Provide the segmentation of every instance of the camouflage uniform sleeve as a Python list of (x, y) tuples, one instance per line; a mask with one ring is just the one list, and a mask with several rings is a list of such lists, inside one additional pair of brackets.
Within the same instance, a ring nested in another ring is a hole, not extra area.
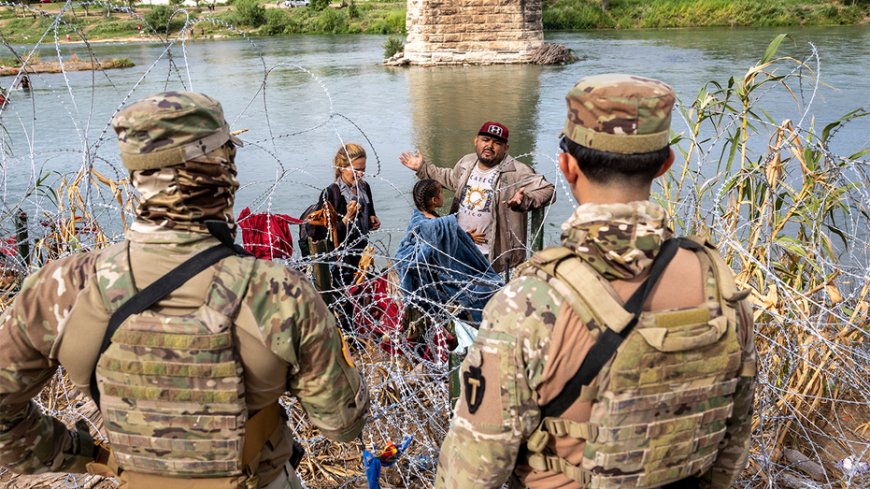
[(501, 487), (511, 476), (520, 448), (540, 421), (535, 388), (545, 367), (545, 357), (559, 304), (545, 283), (530, 277), (521, 277), (512, 282), (493, 297), (486, 306), (480, 330), (460, 369), (461, 392), (450, 428), (441, 449), (435, 487), (468, 489)]
[(94, 443), (86, 428), (70, 431), (59, 420), (44, 414), (32, 399), (52, 377), (58, 365), (50, 356), (58, 335), (78, 296), (88, 284), (93, 284), (93, 255), (81, 254), (49, 264), (25, 280), (15, 302), (0, 315), (0, 422), (0, 464), (20, 473), (61, 472), (84, 472), (86, 462), (93, 461), (92, 457), (85, 455), (93, 452)]
[(257, 321), (265, 342), (272, 351), (289, 364), (289, 392), (299, 399), (314, 424), (333, 440), (348, 441), (358, 436), (364, 424), (369, 402), (368, 388), (354, 365), (333, 317), (315, 289), (300, 272), (273, 263), (260, 261), (245, 300)]
[(730, 488), (746, 466), (748, 462), (752, 430), (752, 422), (755, 388), (756, 383), (755, 378), (757, 360), (751, 309), (748, 303), (744, 301), (738, 305), (738, 319), (740, 326), (738, 333), (742, 350), (742, 364), (734, 400), (733, 412), (727, 424), (726, 435), (720, 448), (718, 457), (711, 470), (701, 477), (702, 488), (725, 489)]

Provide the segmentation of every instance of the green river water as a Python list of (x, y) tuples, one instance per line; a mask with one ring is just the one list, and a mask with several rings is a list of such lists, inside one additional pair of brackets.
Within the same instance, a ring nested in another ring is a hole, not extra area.
[[(548, 41), (567, 44), (582, 60), (569, 66), (479, 66), (394, 68), (381, 66), (383, 36), (299, 36), (176, 43), (168, 54), (160, 43), (109, 43), (92, 45), (98, 57), (128, 57), (137, 64), (134, 68), (101, 72), (79, 72), (32, 76), (33, 92), (11, 91), (12, 101), (0, 115), (2, 198), (5, 212), (17, 205), (42, 171), (74, 171), (91, 155), (101, 173), (123, 175), (109, 119), (121, 103), (167, 89), (190, 88), (208, 93), (222, 102), (232, 127), (249, 129), (241, 137), (249, 143), (238, 154), (241, 187), (237, 211), (246, 206), (298, 215), (332, 179), (331, 160), (341, 141), (364, 143), (369, 151), (369, 177), (384, 229), (376, 235), (387, 248), (394, 249), (411, 213), (410, 191), (415, 176), (398, 162), (399, 152), (418, 147), (430, 162), (448, 166), (473, 149), (472, 139), (483, 120), (499, 120), (511, 128), (510, 153), (529, 163), (558, 186), (558, 200), (546, 218), (546, 243), (558, 239), (558, 226), (574, 209), (555, 164), (558, 136), (564, 120), (566, 91), (580, 76), (608, 72), (627, 72), (660, 78), (673, 86), (682, 100), (690, 104), (703, 84), (712, 79), (724, 84), (730, 76), (742, 77), (779, 31), (767, 29), (688, 29), (636, 31), (599, 31), (547, 34)], [(793, 97), (783, 89), (763, 90), (759, 104), (776, 120), (814, 121), (819, 128), (870, 100), (870, 29), (858, 27), (792, 29), (780, 52), (803, 59), (811, 52), (811, 43), (819, 49), (821, 86), (815, 91), (808, 76)], [(870, 121), (860, 120), (838, 132), (832, 150), (847, 155), (870, 145)], [(47, 200), (31, 195), (23, 207), (32, 213), (51, 206)], [(83, 45), (61, 45), (61, 54), (88, 55)], [(58, 56), (55, 45), (39, 48), (43, 60)], [(718, 158), (712, 154), (707, 161), (691, 162), (702, 172)], [(674, 131), (685, 131), (685, 124), (675, 112)], [(8, 87), (12, 78), (0, 78), (0, 86)], [(118, 214), (107, 208), (106, 217)]]

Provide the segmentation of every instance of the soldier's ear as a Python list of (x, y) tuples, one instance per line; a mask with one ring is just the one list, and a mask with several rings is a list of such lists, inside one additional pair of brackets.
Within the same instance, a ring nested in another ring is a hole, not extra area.
[(559, 156), (559, 166), (568, 183), (573, 186), (576, 182), (579, 176), (579, 164), (572, 154), (562, 152)]
[(661, 176), (669, 170), (675, 160), (675, 154), (673, 149), (669, 147), (669, 155), (666, 161), (662, 165), (658, 172), (656, 173), (655, 177)]

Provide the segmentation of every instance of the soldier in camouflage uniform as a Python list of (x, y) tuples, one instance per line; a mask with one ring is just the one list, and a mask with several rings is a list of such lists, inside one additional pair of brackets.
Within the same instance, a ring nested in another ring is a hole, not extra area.
[(95, 252), (77, 254), (52, 262), (26, 279), (13, 305), (0, 318), (0, 464), (20, 473), (61, 472), (105, 471), (106, 450), (96, 444), (82, 423), (73, 431), (43, 413), (32, 400), (61, 364), (74, 384), (85, 393), (99, 387), (99, 405), (124, 488), (288, 488), (301, 486), (290, 463), (294, 440), (276, 400), (287, 391), (297, 397), (313, 422), (329, 438), (345, 442), (360, 435), (369, 401), (367, 388), (352, 363), (333, 318), (315, 290), (301, 274), (283, 265), (246, 256), (229, 256), (190, 279), (144, 312), (131, 315), (118, 329), (104, 354), (98, 354), (111, 315), (129, 298), (195, 254), (220, 243), (207, 229), (205, 222), (218, 220), (234, 231), (233, 202), (238, 183), (234, 157), (239, 140), (230, 134), (219, 103), (205, 95), (189, 92), (166, 92), (138, 101), (120, 111), (113, 120), (124, 163), (141, 198), (136, 219), (124, 241)]
[[(567, 93), (568, 111), (559, 165), (580, 205), (563, 227), (562, 246), (538, 252), (486, 306), (480, 332), (461, 367), (462, 393), (440, 455), (436, 488), (496, 488), (508, 481), (511, 488), (575, 488), (730, 487), (748, 462), (756, 360), (751, 312), (734, 284), (733, 274), (712, 248), (685, 239), (665, 269), (647, 299), (640, 293), (635, 316), (624, 305), (650, 274), (651, 263), (671, 237), (665, 209), (649, 200), (652, 180), (668, 170), (675, 156), (668, 143), (674, 94), (669, 86), (657, 80), (627, 75), (601, 75), (583, 78)], [(565, 389), (595, 357), (603, 359), (587, 380)], [(618, 337), (625, 327), (628, 334), (609, 349), (598, 339)], [(544, 416), (558, 400), (564, 401), (561, 414)]]

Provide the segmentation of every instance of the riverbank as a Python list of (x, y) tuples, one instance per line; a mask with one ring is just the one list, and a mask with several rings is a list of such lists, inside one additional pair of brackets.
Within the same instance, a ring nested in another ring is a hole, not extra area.
[[(839, 25), (867, 25), (870, 21), (870, 6), (867, 2), (807, 0), (771, 0), (767, 2), (742, 0), (544, 0), (543, 23), (545, 30), (624, 29), (727, 26), (736, 27), (761, 27)], [(192, 39), (229, 37), (241, 35), (330, 34), (402, 34), (405, 30), (405, 2), (391, 2), (346, 0), (328, 5), (326, 1), (313, 1), (309, 7), (285, 8), (272, 3), (255, 0), (235, 0), (232, 5), (218, 7), (213, 11), (203, 8), (187, 8), (191, 21), (188, 33)], [(173, 13), (168, 6), (139, 6), (132, 12), (82, 5), (67, 12), (58, 24), (59, 42), (89, 40), (136, 41), (177, 34), (185, 23), (185, 12)], [(0, 7), (0, 30), (7, 42), (18, 44), (34, 44), (49, 30), (63, 4), (43, 4), (44, 8)], [(54, 33), (50, 31), (47, 40), (53, 41)]]
[[(187, 13), (190, 17), (187, 27), (189, 37), (195, 39), (205, 38), (210, 39), (246, 35), (321, 34), (401, 34), (405, 28), (405, 3), (368, 1), (328, 6), (319, 9), (314, 7), (285, 8), (255, 0), (236, 0), (231, 6), (218, 6), (212, 11), (205, 8), (188, 8)], [(163, 37), (174, 37), (185, 26), (186, 14), (180, 11), (175, 14), (168, 6), (139, 6), (131, 12), (124, 9), (112, 11), (91, 6), (86, 10), (80, 6), (66, 12), (56, 28), (58, 42), (105, 41), (141, 41)], [(7, 42), (14, 44), (31, 44), (39, 41), (51, 27), (63, 4), (47, 4), (49, 7), (0, 7), (0, 31)], [(54, 42), (54, 32), (49, 32), (45, 39)]]
[[(74, 54), (64, 61), (62, 66), (59, 61), (43, 61), (39, 59), (31, 59), (27, 66), (27, 72), (30, 74), (45, 73), (59, 73), (63, 71), (96, 71), (123, 68), (128, 68), (134, 66), (133, 62), (126, 58), (110, 58), (99, 60), (83, 60)], [(19, 72), (18, 63), (16, 59), (0, 58), (0, 76), (12, 76)]]
[(770, 0), (762, 2), (753, 0), (544, 0), (543, 20), (544, 30), (621, 29), (708, 27), (768, 27), (853, 25), (866, 25), (870, 20), (870, 3), (847, 0)]

